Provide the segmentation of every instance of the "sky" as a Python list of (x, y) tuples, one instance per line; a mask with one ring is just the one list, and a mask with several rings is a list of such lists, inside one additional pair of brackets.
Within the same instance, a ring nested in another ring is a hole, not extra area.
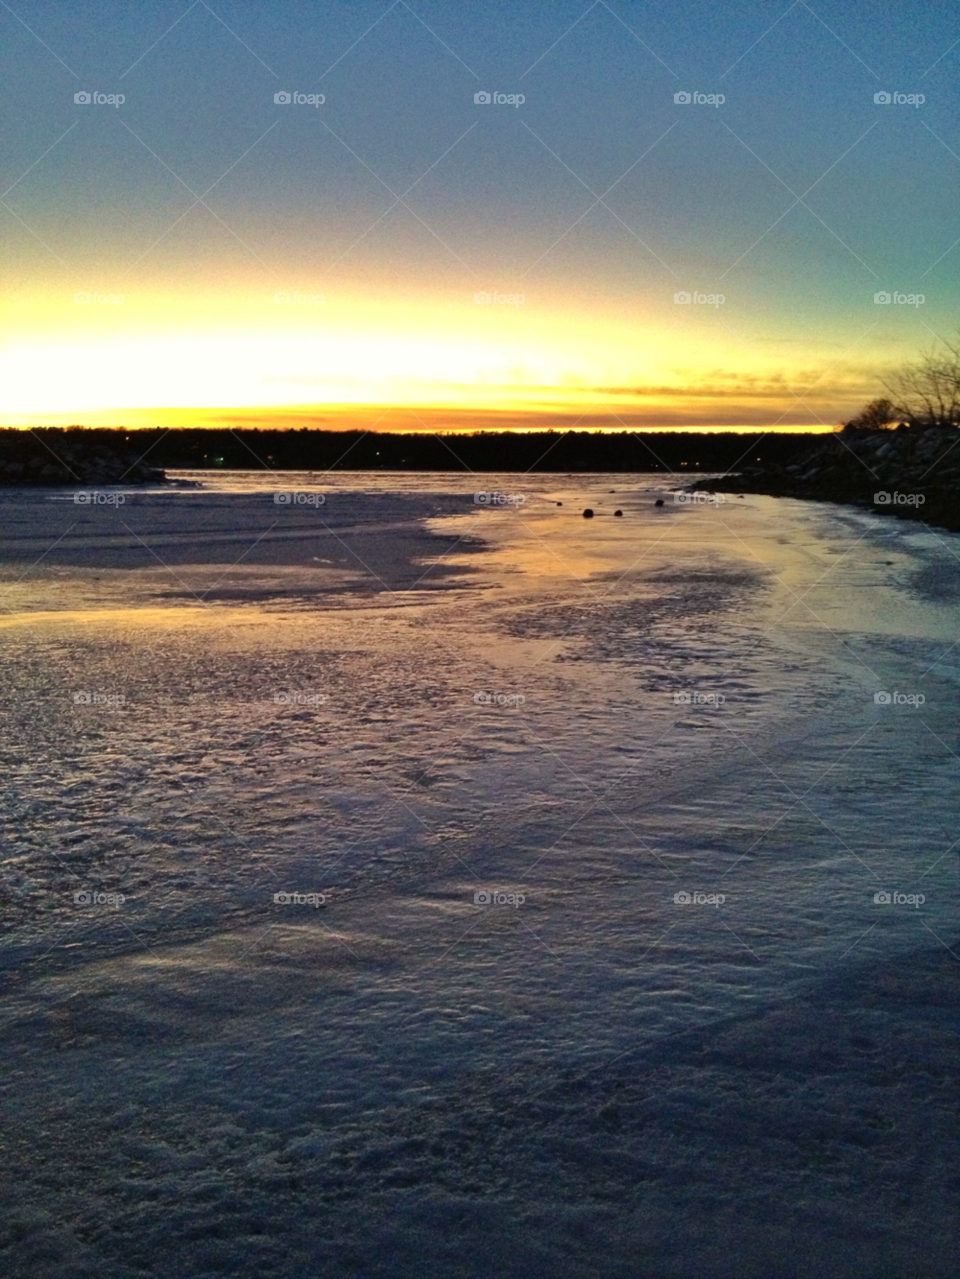
[(960, 10), (952, 0), (797, 0), (535, 3), (524, 0), (351, 0), (180, 0), (131, 5), (120, 0), (20, 0), (0, 4), (3, 61), (1, 424), (274, 425), (418, 429), (831, 428), (880, 392), (885, 374), (957, 332), (960, 247), (958, 233)]

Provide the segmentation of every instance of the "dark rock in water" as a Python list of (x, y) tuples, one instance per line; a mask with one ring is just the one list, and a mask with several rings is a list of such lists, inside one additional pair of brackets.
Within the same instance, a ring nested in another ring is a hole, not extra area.
[(664, 507), (664, 499), (657, 499), (655, 503), (655, 507)]
[(563, 503), (561, 502), (557, 502), (556, 504), (558, 507), (563, 505)]
[(583, 518), (594, 518), (594, 511), (590, 508), (586, 508), (583, 512)]
[(623, 512), (619, 509), (617, 509), (614, 513), (615, 518), (616, 517), (622, 517)]

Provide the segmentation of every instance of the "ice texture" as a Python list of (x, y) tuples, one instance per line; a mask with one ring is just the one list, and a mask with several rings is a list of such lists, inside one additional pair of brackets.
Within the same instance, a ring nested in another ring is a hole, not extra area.
[[(956, 1040), (960, 1019), (956, 826), (959, 539), (834, 506), (755, 497), (689, 504), (641, 476), (202, 475), (203, 490), (127, 490), (124, 503), (78, 506), (70, 492), (0, 490), (2, 853), (5, 1191), (0, 1266), (22, 1276), (683, 1276), (953, 1276), (958, 1222)], [(277, 490), (323, 495), (323, 503), (276, 503)], [(477, 502), (475, 492), (523, 496), (523, 503)]]

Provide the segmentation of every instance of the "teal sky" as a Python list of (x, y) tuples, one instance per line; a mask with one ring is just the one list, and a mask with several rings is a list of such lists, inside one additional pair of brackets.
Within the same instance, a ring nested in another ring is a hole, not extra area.
[[(955, 329), (958, 313), (958, 12), (953, 3), (621, 3), (246, 3), (70, 4), (26, 0), (0, 10), (5, 44), (2, 224), (6, 265), (5, 333), (16, 384), (12, 412), (31, 416), (26, 372), (74, 345), (105, 370), (108, 349), (195, 334), (247, 343), (277, 328), (276, 289), (303, 289), (326, 298), (310, 332), (326, 354), (301, 369), (312, 400), (337, 399), (329, 374), (338, 345), (353, 385), (364, 381), (356, 346), (367, 332), (377, 353), (418, 334), (425, 355), (415, 377), (447, 385), (513, 379), (512, 385), (716, 385), (719, 372), (750, 378), (810, 379), (838, 360), (817, 413), (843, 412), (892, 364)], [(524, 294), (523, 329), (480, 331), (473, 295), (484, 288)], [(194, 401), (229, 403), (229, 388), (210, 348), (208, 384), (199, 373), (181, 387)], [(124, 311), (90, 310), (77, 328), (76, 291), (124, 295)], [(723, 294), (722, 307), (677, 310), (673, 297), (678, 290)], [(269, 405), (271, 384), (297, 375), (264, 355), (261, 401)], [(273, 102), (281, 91), (325, 95), (321, 107)], [(74, 103), (77, 91), (124, 96), (122, 105)], [(474, 103), (477, 91), (524, 96), (522, 105)], [(874, 303), (880, 291), (924, 297), (922, 304)], [(725, 98), (721, 105), (675, 102), (678, 91)], [(924, 97), (922, 104), (874, 101), (883, 92)], [(656, 342), (657, 355), (630, 370), (630, 355)], [(35, 410), (49, 418), (53, 400), (39, 387)], [(236, 404), (256, 402), (257, 388), (244, 385)], [(578, 364), (577, 326), (589, 336)], [(121, 379), (113, 405), (130, 403)]]

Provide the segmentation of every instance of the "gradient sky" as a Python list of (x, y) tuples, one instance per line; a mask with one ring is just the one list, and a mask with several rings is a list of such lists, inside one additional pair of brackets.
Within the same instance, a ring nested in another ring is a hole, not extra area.
[[(5, 59), (1, 221), (4, 237), (2, 423), (363, 425), (381, 428), (500, 426), (831, 426), (878, 393), (883, 372), (954, 332), (958, 323), (960, 131), (957, 126), (960, 8), (951, 0), (853, 0), (651, 3), (509, 3), (225, 0), (130, 5), (126, 0), (18, 0), (0, 8)], [(274, 103), (279, 90), (326, 96), (323, 106)], [(525, 95), (523, 105), (474, 103), (478, 90)], [(125, 96), (122, 106), (74, 103), (77, 91)], [(726, 97), (722, 105), (674, 103), (678, 90)], [(878, 91), (925, 96), (923, 105), (874, 103)], [(925, 296), (921, 305), (874, 303), (877, 291)], [(677, 291), (724, 296), (722, 304), (676, 304)], [(524, 296), (521, 304), (475, 302), (476, 292)], [(276, 302), (278, 292), (314, 301)]]

